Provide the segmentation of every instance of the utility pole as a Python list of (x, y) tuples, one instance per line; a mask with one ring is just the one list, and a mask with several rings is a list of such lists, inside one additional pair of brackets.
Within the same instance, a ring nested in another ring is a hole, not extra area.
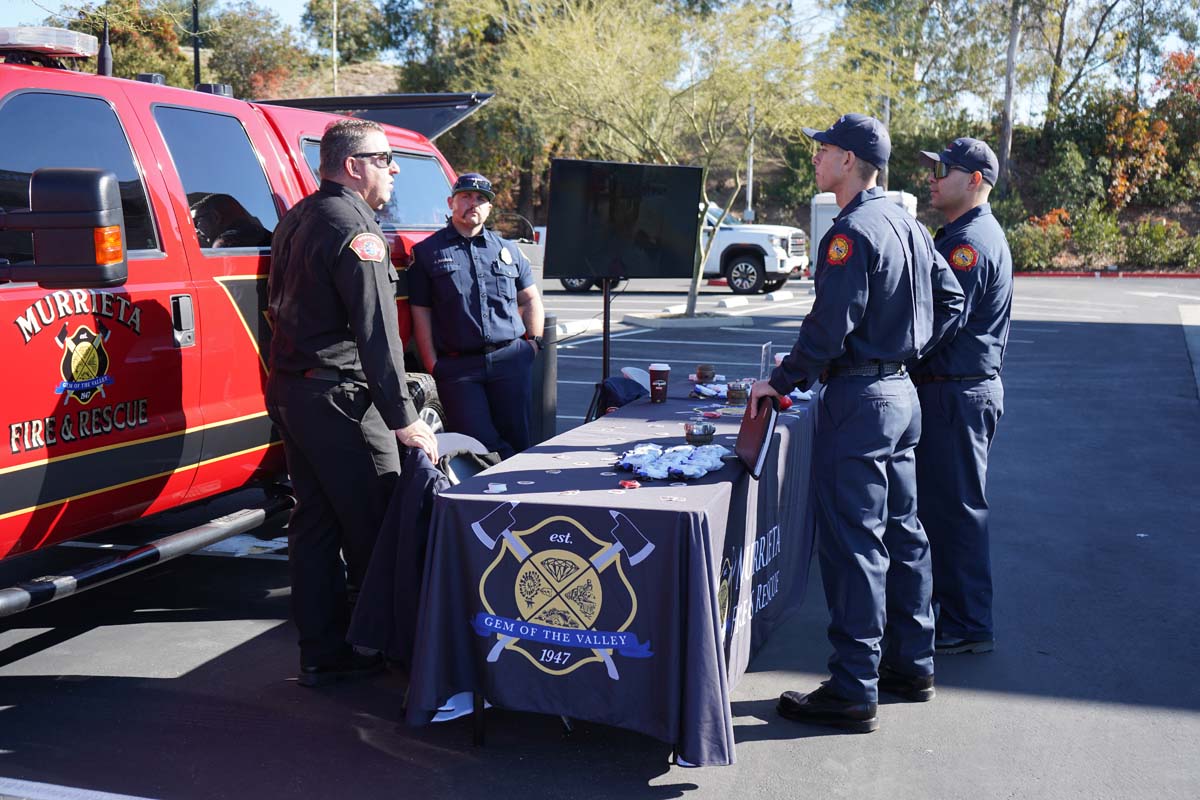
[(332, 0), (332, 46), (333, 68), (333, 96), (339, 96), (338, 83), (338, 62), (339, 58), (338, 47), (338, 0)]
[(748, 118), (750, 134), (747, 155), (747, 175), (746, 198), (746, 208), (742, 219), (747, 222), (753, 222), (755, 218), (755, 213), (753, 209), (753, 193), (754, 185), (753, 181), (754, 151), (755, 111), (754, 103), (751, 99), (748, 111)]
[(201, 81), (200, 47), (199, 26), (199, 0), (192, 0), (192, 39), (194, 62), (194, 85), (199, 85)]

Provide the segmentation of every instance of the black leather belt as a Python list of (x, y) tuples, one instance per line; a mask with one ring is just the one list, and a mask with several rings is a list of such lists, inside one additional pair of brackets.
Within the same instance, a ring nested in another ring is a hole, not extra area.
[(498, 343), (489, 343), (477, 350), (441, 353), (442, 356), (457, 357), (484, 355), (489, 354), (502, 349), (510, 345), (516, 340), (511, 339), (506, 341)]
[(863, 377), (884, 377), (897, 374), (902, 374), (907, 370), (904, 362), (881, 362), (879, 363), (851, 367), (831, 368), (828, 374), (832, 377), (854, 376)]
[(345, 374), (338, 370), (329, 368), (311, 368), (299, 373), (302, 377), (310, 379), (327, 381), (340, 383), (340, 382), (352, 380), (352, 376)]
[(959, 376), (927, 375), (921, 375), (913, 376), (912, 381), (917, 385), (921, 385), (929, 383), (954, 382), (964, 382), (988, 380), (995, 377), (999, 373), (990, 373), (992, 374)]

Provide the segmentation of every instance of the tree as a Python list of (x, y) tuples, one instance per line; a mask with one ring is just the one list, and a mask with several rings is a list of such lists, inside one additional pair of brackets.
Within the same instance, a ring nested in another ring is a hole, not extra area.
[(174, 20), (154, 6), (144, 6), (137, 0), (108, 0), (103, 6), (83, 5), (66, 24), (70, 29), (100, 36), (106, 19), (109, 26), (110, 44), (113, 58), (112, 71), (115, 77), (134, 78), (138, 73), (153, 72), (162, 74), (169, 85), (187, 88), (192, 86), (192, 69), (189, 61), (180, 50)]
[[(193, 32), (192, 22), (193, 0), (158, 0), (153, 5), (160, 12), (171, 18), (176, 29), (180, 46), (191, 47)], [(214, 28), (220, 0), (198, 0), (199, 22), (199, 29), (202, 47), (211, 47), (209, 36)]]
[[(491, 58), (475, 62), (463, 77), (474, 84), (490, 78), (504, 98), (502, 105), (539, 130), (543, 140), (563, 142), (572, 154), (585, 157), (663, 164), (697, 163), (706, 178), (716, 166), (734, 174), (735, 188), (726, 205), (728, 211), (741, 188), (742, 167), (752, 135), (797, 135), (800, 121), (833, 115), (829, 110), (818, 111), (811, 89), (815, 75), (830, 76), (830, 68), (816, 61), (821, 55), (791, 38), (789, 21), (768, 8), (740, 4), (707, 14), (678, 15), (654, 0), (491, 0), (480, 5), (505, 31)], [(698, 246), (687, 313), (694, 313), (704, 253)], [(845, 97), (851, 107), (864, 96), (851, 89)], [(752, 101), (756, 112), (751, 119), (747, 112)], [(708, 201), (706, 180), (701, 201)]]
[(1128, 6), (1125, 28), (1127, 43), (1123, 54), (1118, 63), (1118, 73), (1132, 84), (1134, 106), (1140, 108), (1143, 104), (1142, 82), (1144, 73), (1157, 72), (1163, 53), (1163, 44), (1174, 34), (1188, 34), (1191, 27), (1184, 0), (1127, 0)]
[(1013, 115), (1017, 65), (1017, 51), (1019, 47), (1024, 7), (1024, 0), (1010, 0), (1008, 15), (1009, 28), (1006, 52), (1005, 71), (1005, 91), (1002, 112), (1002, 130), (998, 157), (999, 167), (999, 181), (1002, 191), (1007, 194), (1011, 186), (1011, 150), (1014, 120)]
[(1030, 6), (1029, 21), (1035, 32), (1032, 41), (1046, 76), (1046, 106), (1043, 127), (1043, 144), (1049, 147), (1058, 120), (1066, 104), (1075, 100), (1095, 77), (1120, 58), (1127, 40), (1122, 32), (1123, 16), (1119, 11), (1123, 0), (1038, 0)]
[(223, 8), (213, 21), (214, 28), (210, 36), (212, 49), (208, 64), (219, 80), (232, 85), (235, 96), (249, 99), (268, 97), (277, 93), (281, 83), (289, 77), (304, 54), (296, 43), (292, 29), (282, 24), (277, 14), (249, 0), (242, 0), (236, 4)]
[[(387, 26), (379, 6), (372, 0), (337, 0), (338, 7), (337, 24), (337, 57), (339, 62), (345, 64), (357, 63), (370, 60), (387, 47)], [(319, 48), (332, 54), (333, 42), (333, 10), (334, 0), (307, 0), (305, 11), (301, 19), (303, 26), (315, 39)]]

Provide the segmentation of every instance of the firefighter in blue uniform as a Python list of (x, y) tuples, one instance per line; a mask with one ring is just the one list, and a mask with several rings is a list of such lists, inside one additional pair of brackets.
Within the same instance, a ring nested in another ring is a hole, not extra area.
[(1003, 408), (1003, 388), (1000, 376), (1009, 331), (1013, 291), (1011, 255), (1004, 234), (987, 201), (998, 176), (997, 158), (985, 142), (960, 137), (939, 153), (922, 152), (922, 161), (930, 167), (931, 204), (946, 216), (948, 223), (935, 234), (935, 246), (952, 267), (965, 295), (964, 323), (955, 336), (944, 341), (913, 371), (923, 415), (923, 429), (917, 452), (919, 515), (930, 542), (934, 581), (933, 593), (937, 635), (935, 652), (942, 654), (989, 652), (994, 646), (986, 474), (989, 451)]
[(875, 181), (890, 157), (890, 137), (881, 122), (860, 114), (846, 114), (825, 131), (803, 129), (819, 145), (813, 160), (818, 189), (835, 193), (841, 211), (819, 245), (814, 306), (802, 324), (794, 347), (767, 381), (756, 382), (750, 401), (826, 381), (818, 410), (813, 460), (818, 552), (831, 621), (827, 632), (835, 650), (829, 662), (832, 677), (811, 693), (784, 692), (777, 709), (786, 718), (860, 733), (876, 730), (879, 690), (913, 702), (933, 698), (934, 623), (930, 605), (931, 583), (928, 544), (917, 515), (914, 451), (921, 432), (920, 406), (905, 366), (957, 325), (964, 298), (924, 227), (890, 200)]
[(451, 214), (448, 225), (414, 247), (412, 264), (409, 270), (409, 301), (413, 316), (414, 334), (424, 366), (434, 376), (450, 430), (472, 436), (505, 458), (530, 446), (530, 383), (532, 362), (541, 348), (544, 319), (543, 305), (527, 259), (514, 244), (485, 228), (495, 195), (490, 181), (478, 173), (466, 173), (457, 178), (448, 201)]
[(374, 213), (390, 199), (396, 169), (386, 135), (376, 122), (346, 119), (328, 127), (320, 142), (320, 188), (287, 212), (274, 233), (268, 308), (273, 327), (266, 395), (268, 414), (281, 433), (297, 503), (288, 528), (293, 619), (299, 631), (301, 658), (300, 685), (312, 687), (381, 669), (383, 660), (353, 652), (345, 640), (349, 620), (347, 583), (361, 585), (400, 465), (397, 442), (423, 449), (435, 460), (438, 450), (432, 430), (419, 420), (408, 392), (395, 303), (397, 275)]

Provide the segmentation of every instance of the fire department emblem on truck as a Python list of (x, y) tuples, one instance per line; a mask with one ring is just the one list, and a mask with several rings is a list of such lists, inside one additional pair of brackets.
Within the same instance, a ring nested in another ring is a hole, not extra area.
[(539, 670), (559, 677), (590, 663), (602, 664), (611, 680), (620, 680), (618, 659), (653, 657), (649, 641), (640, 642), (630, 629), (637, 617), (638, 599), (625, 571), (635, 569), (651, 555), (655, 547), (623, 512), (608, 511), (613, 523), (608, 540), (595, 536), (581, 523), (567, 515), (550, 517), (525, 530), (514, 531), (516, 502), (501, 504), (470, 526), (481, 544), (498, 553), (480, 578), (479, 591), (483, 609), (471, 622), (478, 636), (495, 640), (487, 657), (488, 663), (520, 654)]
[(113, 377), (107, 374), (110, 362), (105, 345), (111, 331), (101, 322), (97, 322), (98, 334), (85, 325), (79, 325), (73, 334), (68, 335), (68, 326), (65, 322), (55, 339), (62, 352), (60, 367), (62, 380), (55, 389), (55, 393), (64, 395), (63, 402), (65, 406), (72, 396), (81, 404), (88, 404), (97, 394), (104, 396), (104, 387), (113, 383)]

